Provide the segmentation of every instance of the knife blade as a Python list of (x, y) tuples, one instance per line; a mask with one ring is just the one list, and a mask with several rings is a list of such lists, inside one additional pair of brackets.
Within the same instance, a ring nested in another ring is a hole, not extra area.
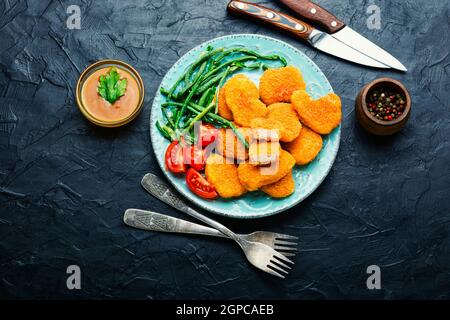
[(335, 39), (347, 45), (361, 53), (369, 57), (394, 69), (402, 71), (407, 71), (406, 67), (397, 59), (389, 53), (360, 34), (352, 29), (324, 8), (313, 2), (308, 0), (278, 0), (282, 3), (303, 18), (312, 23), (318, 25), (323, 29), (331, 36)]
[(363, 65), (379, 68), (389, 68), (389, 66), (377, 61), (358, 51), (348, 46), (324, 32), (320, 31), (303, 21), (294, 18), (286, 14), (255, 4), (237, 0), (233, 0), (228, 3), (227, 10), (231, 13), (239, 15), (269, 24), (274, 27), (281, 29), (303, 40), (306, 40), (309, 44), (318, 49), (331, 55)]

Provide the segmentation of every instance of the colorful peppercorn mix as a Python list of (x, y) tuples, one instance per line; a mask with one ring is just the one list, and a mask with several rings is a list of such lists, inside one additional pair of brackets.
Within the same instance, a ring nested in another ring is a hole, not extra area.
[(387, 121), (391, 121), (396, 119), (400, 117), (403, 113), (405, 111), (406, 103), (404, 95), (395, 92), (391, 89), (378, 88), (372, 91), (368, 94), (367, 103), (367, 107), (372, 116), (380, 120)]

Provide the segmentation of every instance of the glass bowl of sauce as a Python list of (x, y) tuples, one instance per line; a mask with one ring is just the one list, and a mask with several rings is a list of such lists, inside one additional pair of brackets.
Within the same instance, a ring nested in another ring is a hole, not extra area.
[[(91, 65), (81, 74), (76, 86), (76, 98), (78, 106), (83, 115), (90, 121), (95, 124), (104, 127), (117, 127), (125, 125), (134, 119), (140, 112), (143, 106), (144, 96), (144, 85), (141, 77), (137, 71), (127, 63), (117, 60), (101, 60)], [(105, 76), (114, 67), (121, 79), (126, 79), (126, 89), (124, 94), (112, 103), (109, 102), (100, 95), (99, 90), (99, 81), (101, 76)]]

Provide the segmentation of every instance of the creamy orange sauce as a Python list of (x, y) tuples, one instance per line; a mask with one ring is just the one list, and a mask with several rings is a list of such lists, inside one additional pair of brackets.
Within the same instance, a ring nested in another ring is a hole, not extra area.
[(118, 72), (122, 78), (126, 78), (128, 83), (125, 94), (120, 98), (111, 104), (100, 96), (97, 89), (99, 84), (99, 77), (106, 74), (109, 71), (110, 67), (106, 67), (96, 71), (89, 76), (84, 83), (81, 92), (82, 103), (90, 114), (97, 119), (104, 121), (117, 121), (126, 118), (131, 115), (138, 106), (139, 102), (139, 87), (137, 82), (133, 76), (126, 71), (116, 67)]

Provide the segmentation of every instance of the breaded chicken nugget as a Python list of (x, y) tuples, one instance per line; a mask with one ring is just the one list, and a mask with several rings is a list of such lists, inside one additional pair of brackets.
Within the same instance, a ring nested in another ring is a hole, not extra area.
[(305, 91), (296, 91), (292, 96), (292, 103), (301, 121), (312, 130), (320, 134), (328, 134), (340, 124), (342, 118), (341, 103), (340, 99), (335, 93), (330, 93), (316, 100), (311, 100)]
[(301, 123), (298, 119), (298, 115), (292, 105), (288, 103), (274, 103), (268, 107), (268, 115), (264, 118), (256, 118), (251, 121), (250, 127), (255, 129), (259, 129), (278, 130), (280, 135), (280, 141), (285, 142), (289, 142), (295, 139), (299, 134), (302, 127)]
[(277, 121), (281, 123), (280, 134), (280, 141), (285, 142), (289, 142), (295, 139), (299, 134), (302, 126), (299, 120), (296, 112), (293, 106), (289, 103), (273, 103), (268, 108), (269, 114), (265, 117), (269, 120), (273, 120)]
[(241, 183), (248, 191), (254, 191), (266, 185), (276, 182), (289, 173), (295, 164), (295, 160), (290, 153), (281, 149), (278, 160), (269, 166), (255, 166), (251, 164), (247, 163), (241, 163), (238, 167), (238, 176)]
[(305, 165), (313, 161), (320, 151), (322, 147), (323, 142), (321, 136), (308, 128), (309, 127), (304, 126), (301, 131), (299, 136), (296, 139), (289, 143), (284, 144), (285, 149), (290, 152), (296, 161), (296, 165)]
[(216, 154), (211, 154), (207, 159), (206, 163), (205, 172), (207, 180), (212, 184), (219, 195), (223, 198), (229, 198), (238, 197), (245, 193), (246, 193), (246, 189), (240, 184), (238, 177), (237, 166), (231, 163), (227, 163), (226, 159), (220, 155)]
[(260, 96), (263, 102), (268, 105), (279, 102), (291, 102), (292, 93), (297, 90), (304, 90), (306, 86), (302, 76), (300, 70), (292, 66), (282, 67), (284, 68), (273, 69), (269, 69), (264, 72), (260, 79), (259, 88)]
[(225, 86), (224, 86), (219, 90), (218, 101), (218, 112), (220, 116), (228, 120), (232, 121), (233, 119), (233, 115), (231, 111), (228, 107), (226, 103), (225, 94)]
[(250, 124), (250, 128), (255, 129), (252, 132), (252, 136), (254, 140), (263, 141), (279, 141), (280, 137), (280, 128), (282, 128), (282, 123), (277, 120), (273, 119), (261, 118), (254, 118)]
[(237, 75), (232, 78), (226, 83), (225, 90), (225, 100), (228, 107), (232, 113), (234, 122), (240, 126), (249, 127), (252, 119), (260, 117), (264, 117), (267, 113), (267, 109), (264, 103), (259, 100), (259, 94), (258, 89), (252, 81), (244, 75)]
[[(312, 102), (313, 100), (306, 90), (298, 90), (294, 92), (291, 98), (291, 102), (295, 110), (296, 110), (296, 105), (300, 103), (304, 104), (308, 104)], [(295, 94), (295, 105), (293, 98)]]
[(265, 129), (257, 128), (253, 128), (252, 127), (251, 132), (252, 141), (264, 141), (279, 142), (279, 130)]
[(265, 165), (269, 164), (278, 160), (279, 154), (281, 148), (279, 142), (264, 141), (262, 142), (255, 142), (251, 143), (248, 151), (249, 157), (249, 163), (255, 165)]
[[(218, 153), (225, 157), (229, 159), (235, 159), (239, 161), (245, 161), (248, 157), (248, 153), (244, 145), (240, 141), (231, 129), (227, 129), (221, 128), (218, 132), (217, 138), (216, 149)], [(239, 130), (246, 139), (248, 142), (251, 136), (251, 132), (246, 128), (239, 128)]]
[(295, 184), (292, 173), (292, 169), (290, 173), (289, 173), (284, 177), (278, 181), (269, 185), (261, 187), (261, 190), (265, 193), (274, 198), (283, 198), (287, 197), (292, 194), (295, 190)]

